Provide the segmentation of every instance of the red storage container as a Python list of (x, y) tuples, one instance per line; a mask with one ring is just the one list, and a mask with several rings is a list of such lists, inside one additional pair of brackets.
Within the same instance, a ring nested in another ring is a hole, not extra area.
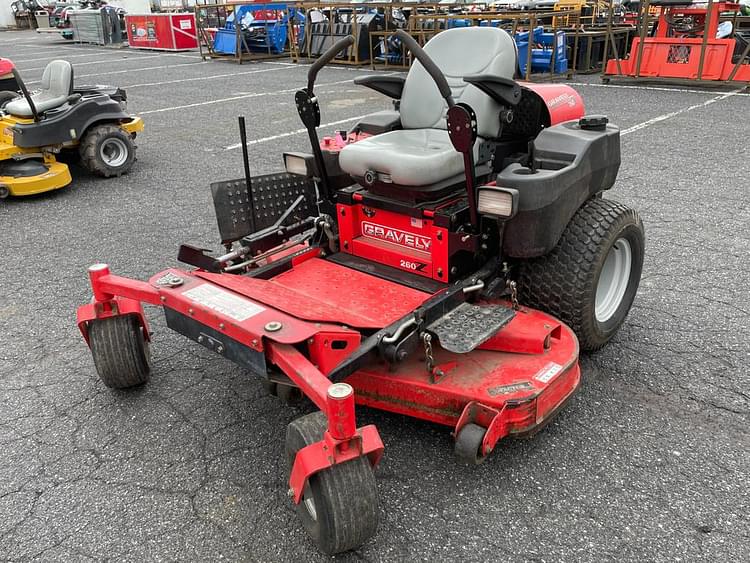
[(140, 49), (153, 49), (175, 51), (195, 49), (198, 47), (195, 18), (194, 13), (154, 13), (152, 14), (129, 14), (125, 16), (129, 47)]

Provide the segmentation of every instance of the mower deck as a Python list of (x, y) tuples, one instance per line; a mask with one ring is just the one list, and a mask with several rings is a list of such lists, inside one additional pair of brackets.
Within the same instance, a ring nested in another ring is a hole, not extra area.
[[(391, 371), (385, 362), (374, 363), (343, 380), (354, 387), (357, 403), (412, 416), (455, 427), (468, 402), (476, 401), (500, 411), (507, 406), (508, 433), (526, 433), (545, 420), (554, 408), (578, 387), (580, 375), (577, 363), (578, 345), (573, 332), (553, 318), (534, 310), (522, 308), (506, 326), (469, 354), (454, 354), (435, 345), (435, 368), (446, 374), (439, 378), (425, 369), (424, 354), (417, 354)], [(324, 322), (357, 329), (382, 329), (422, 304), (430, 295), (314, 256), (268, 280), (195, 271), (194, 276), (295, 317), (297, 322), (304, 322), (305, 334), (320, 334)], [(464, 330), (469, 331), (471, 319), (464, 319)], [(283, 336), (283, 329), (274, 336)], [(195, 287), (186, 281), (185, 287)]]
[[(304, 362), (322, 377), (330, 373), (374, 331), (385, 328), (430, 298), (429, 294), (319, 258), (316, 249), (309, 250), (292, 268), (269, 279), (172, 269), (158, 273), (145, 283), (106, 274), (94, 284), (107, 297), (117, 295), (127, 298), (114, 300), (113, 312), (139, 314), (140, 306), (135, 300), (164, 306), (168, 326), (210, 349), (260, 374), (265, 374), (275, 346), (290, 345), (307, 352), (311, 362)], [(454, 427), (456, 435), (465, 424), (477, 421), (494, 430), (488, 452), (505, 435), (534, 433), (579, 386), (578, 345), (574, 332), (550, 316), (521, 306), (505, 326), (469, 353), (458, 354), (442, 349), (437, 340), (432, 344), (433, 368), (426, 368), (426, 353), (418, 353), (391, 368), (385, 361), (373, 359), (343, 380), (354, 388), (357, 403)], [(111, 314), (95, 303), (81, 307), (78, 323), (85, 337), (87, 321)], [(511, 308), (505, 301), (479, 302), (478, 306)], [(476, 320), (466, 318), (464, 329), (470, 333)]]
[(66, 164), (54, 160), (45, 163), (47, 171), (41, 174), (30, 176), (0, 176), (0, 186), (5, 186), (8, 191), (8, 195), (17, 196), (23, 196), (32, 195), (49, 191), (64, 187), (71, 183), (72, 179), (69, 168)]
[(317, 257), (311, 257), (297, 264), (292, 268), (268, 280), (202, 272), (195, 272), (197, 276), (303, 320), (321, 322), (330, 322), (365, 329), (380, 329), (394, 322), (423, 303), (430, 294), (366, 274)]
[(498, 333), (486, 346), (490, 348), (492, 344), (509, 343), (514, 339), (528, 335), (532, 341), (539, 334), (536, 329), (526, 332), (529, 322), (541, 321), (539, 328), (543, 333), (545, 324), (554, 323), (559, 329), (549, 343), (549, 348), (538, 353), (504, 352), (482, 349), (477, 349), (467, 354), (454, 354), (436, 346), (433, 352), (436, 366), (444, 375), (436, 377), (425, 369), (424, 354), (417, 354), (390, 372), (385, 363), (374, 365), (358, 371), (345, 380), (355, 389), (357, 403), (454, 427), (457, 434), (461, 428), (461, 417), (477, 404), (493, 409), (504, 427), (499, 437), (516, 434), (531, 434), (557, 411), (556, 407), (562, 403), (577, 389), (580, 382), (580, 370), (578, 364), (578, 345), (572, 331), (542, 313), (524, 308), (519, 310), (517, 318)]

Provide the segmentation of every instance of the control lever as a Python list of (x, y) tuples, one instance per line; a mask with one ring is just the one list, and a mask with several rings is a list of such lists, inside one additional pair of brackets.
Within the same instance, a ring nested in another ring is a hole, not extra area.
[(308, 72), (308, 81), (307, 90), (311, 97), (313, 94), (313, 90), (315, 81), (320, 70), (327, 64), (337, 56), (340, 52), (354, 44), (355, 41), (353, 35), (348, 35), (335, 43), (312, 64)]
[(449, 109), (447, 113), (447, 124), (449, 137), (455, 149), (462, 154), (464, 163), (467, 196), (471, 226), (474, 233), (479, 231), (479, 222), (477, 206), (476, 180), (473, 148), (477, 138), (477, 120), (475, 112), (468, 104), (458, 103)]
[(449, 108), (453, 107), (455, 103), (452, 96), (452, 92), (446, 78), (442, 72), (420, 45), (415, 41), (413, 37), (403, 30), (400, 29), (396, 31), (396, 35), (423, 66), (435, 83), (441, 95), (445, 100)]
[(416, 58), (433, 80), (448, 107), (447, 117), (448, 133), (454, 148), (463, 155), (466, 180), (466, 187), (469, 209), (471, 226), (475, 234), (479, 228), (479, 223), (476, 199), (476, 183), (473, 152), (474, 144), (477, 138), (477, 125), (476, 116), (471, 107), (466, 104), (460, 103), (456, 104), (453, 98), (451, 89), (444, 74), (419, 44), (415, 41), (413, 37), (403, 30), (399, 29), (395, 34)]
[(333, 191), (330, 184), (316, 129), (320, 124), (320, 110), (317, 98), (314, 94), (314, 84), (320, 70), (343, 50), (354, 44), (354, 37), (350, 35), (338, 41), (317, 59), (311, 66), (308, 72), (308, 81), (307, 88), (297, 91), (295, 95), (295, 103), (302, 122), (307, 131), (319, 176), (321, 194), (323, 202), (320, 206), (324, 213), (335, 215), (335, 210), (333, 200)]
[(22, 93), (28, 104), (35, 122), (40, 122), (40, 117), (38, 111), (32, 97), (29, 92), (20, 74), (16, 68), (12, 68), (12, 73)]

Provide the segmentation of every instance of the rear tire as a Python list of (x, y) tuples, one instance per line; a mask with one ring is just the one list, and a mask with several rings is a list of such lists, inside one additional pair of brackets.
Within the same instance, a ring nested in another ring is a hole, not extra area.
[(116, 389), (123, 389), (143, 384), (148, 381), (150, 374), (150, 350), (141, 325), (135, 315), (126, 315), (94, 320), (89, 325), (89, 344), (95, 366), (98, 374), (103, 383), (108, 387)]
[(612, 338), (624, 321), (631, 307), (637, 291), (641, 275), (645, 248), (645, 237), (643, 224), (637, 212), (612, 200), (594, 198), (585, 203), (574, 215), (554, 249), (544, 256), (520, 262), (518, 281), (519, 298), (522, 303), (549, 313), (567, 324), (576, 333), (582, 350), (591, 351), (600, 349)]
[[(333, 466), (310, 477), (301, 500), (295, 509), (301, 522), (321, 551), (330, 555), (354, 549), (365, 543), (377, 530), (379, 512), (376, 482), (371, 464), (365, 455), (355, 459)], [(327, 427), (327, 417), (320, 411), (296, 419), (287, 427), (286, 448), (290, 469), (299, 450), (306, 446), (321, 440)]]
[(82, 165), (93, 174), (103, 177), (110, 177), (119, 176), (128, 172), (131, 168), (135, 159), (136, 148), (131, 136), (117, 125), (109, 124), (103, 124), (91, 127), (84, 136), (79, 148)]

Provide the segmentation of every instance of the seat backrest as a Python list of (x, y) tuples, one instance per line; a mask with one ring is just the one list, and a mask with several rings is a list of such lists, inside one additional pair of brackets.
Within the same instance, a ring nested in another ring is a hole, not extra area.
[(73, 69), (70, 62), (63, 60), (54, 60), (47, 65), (44, 70), (41, 82), (41, 90), (46, 93), (49, 97), (66, 97), (73, 94)]
[[(492, 137), (498, 135), (499, 123), (498, 113), (501, 108), (494, 100), (474, 86), (463, 81), (463, 77), (476, 74), (488, 74), (513, 79), (517, 62), (516, 47), (510, 35), (502, 29), (491, 27), (469, 27), (448, 30), (438, 33), (425, 45), (424, 49), (444, 74), (452, 91), (455, 102), (463, 102), (471, 106), (477, 116), (479, 136)], [(405, 82), (400, 107), (402, 126), (407, 129), (431, 128), (446, 129), (446, 119), (447, 105), (441, 96), (435, 83), (420, 63), (416, 61), (411, 68)]]

